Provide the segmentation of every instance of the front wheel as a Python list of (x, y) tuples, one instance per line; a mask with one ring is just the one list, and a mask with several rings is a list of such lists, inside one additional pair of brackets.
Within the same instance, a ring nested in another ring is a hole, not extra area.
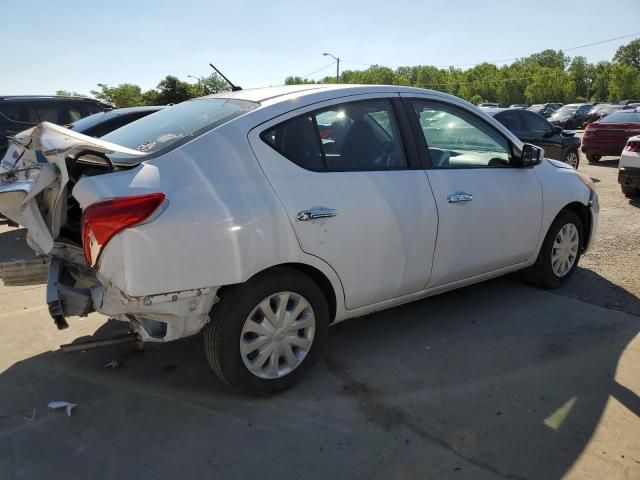
[(559, 288), (574, 272), (577, 267), (580, 258), (583, 241), (583, 225), (579, 216), (571, 210), (563, 210), (554, 221), (548, 231), (535, 264), (524, 271), (525, 279), (531, 284), (545, 288)]
[(328, 333), (329, 315), (327, 300), (322, 291), (310, 277), (293, 269), (275, 268), (251, 279), (240, 287), (233, 287), (221, 293), (221, 301), (212, 309), (211, 320), (204, 330), (204, 343), (206, 357), (211, 367), (220, 379), (239, 392), (254, 396), (265, 396), (285, 390), (298, 381), (312, 365), (325, 345)]
[(589, 163), (596, 163), (601, 159), (601, 155), (591, 154), (586, 154), (586, 157)]
[(573, 168), (578, 169), (579, 163), (579, 155), (577, 150), (575, 149), (570, 149), (565, 156), (564, 161), (566, 163), (573, 167)]

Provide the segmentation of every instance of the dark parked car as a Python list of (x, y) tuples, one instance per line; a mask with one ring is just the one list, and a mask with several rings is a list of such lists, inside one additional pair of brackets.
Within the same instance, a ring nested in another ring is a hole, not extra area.
[(586, 155), (589, 162), (598, 162), (602, 156), (620, 156), (629, 138), (640, 134), (640, 110), (621, 110), (610, 114), (598, 121), (591, 123), (586, 127), (583, 138), (582, 150)]
[(544, 104), (535, 104), (530, 106), (527, 110), (540, 115), (546, 118), (550, 117), (552, 114), (562, 106), (562, 104), (556, 103), (546, 103)]
[(594, 106), (588, 113), (584, 124), (588, 124), (599, 120), (610, 113), (621, 110), (625, 107), (621, 105), (601, 103)]
[(547, 158), (560, 160), (578, 169), (579, 157), (580, 139), (571, 132), (565, 132), (559, 126), (554, 126), (542, 116), (529, 110), (513, 109), (485, 109), (486, 112), (493, 116), (524, 142), (533, 144), (543, 148)]
[(73, 123), (69, 127), (70, 129), (89, 136), (96, 137), (100, 137), (127, 124), (156, 112), (167, 107), (161, 106), (146, 106), (142, 107), (136, 107), (116, 109), (104, 112), (97, 113), (79, 120)]
[(61, 125), (69, 124), (90, 115), (112, 109), (112, 106), (94, 99), (79, 97), (41, 96), (0, 96), (0, 158), (4, 153), (8, 144), (6, 137), (32, 127), (41, 122), (46, 121)]
[(549, 117), (549, 122), (554, 125), (559, 126), (563, 129), (571, 129), (582, 128), (586, 122), (587, 116), (593, 105), (586, 103), (577, 103), (565, 105), (560, 108)]

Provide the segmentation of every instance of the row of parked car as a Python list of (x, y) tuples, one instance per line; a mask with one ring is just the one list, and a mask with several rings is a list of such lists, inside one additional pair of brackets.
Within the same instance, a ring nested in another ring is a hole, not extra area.
[(163, 106), (151, 106), (116, 109), (114, 106), (95, 99), (79, 97), (47, 96), (0, 96), (0, 157), (4, 153), (8, 144), (7, 138), (45, 121), (68, 127), (72, 130), (94, 137), (100, 137), (120, 127), (166, 107)]
[[(618, 104), (604, 103), (574, 103), (565, 105), (561, 103), (552, 103), (536, 104), (529, 106), (522, 104), (514, 104), (509, 106), (510, 109), (525, 109), (538, 114), (548, 119), (551, 124), (558, 126), (564, 129), (574, 129), (583, 128), (587, 125), (603, 118), (608, 114), (622, 110), (632, 110), (640, 107), (640, 101), (627, 100)], [(499, 104), (487, 102), (478, 105), (484, 107), (499, 108)]]

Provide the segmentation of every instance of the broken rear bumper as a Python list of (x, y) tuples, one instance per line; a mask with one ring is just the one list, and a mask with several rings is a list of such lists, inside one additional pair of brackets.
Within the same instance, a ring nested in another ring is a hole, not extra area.
[(165, 342), (175, 340), (198, 333), (209, 320), (209, 313), (216, 300), (217, 288), (209, 287), (137, 297), (130, 297), (112, 285), (100, 282), (99, 275), (83, 266), (55, 256), (50, 262), (47, 290), (47, 302), (50, 313), (58, 329), (68, 328), (67, 317), (77, 316), (84, 317), (95, 311), (116, 319), (130, 323), (132, 331), (138, 334), (143, 342)]
[(53, 258), (50, 263), (46, 294), (46, 299), (50, 313), (58, 329), (63, 329), (69, 327), (65, 317), (72, 316), (78, 316), (85, 317), (90, 313), (94, 311), (91, 290), (88, 288), (80, 288), (65, 284), (64, 280), (70, 275), (67, 271), (66, 266), (63, 260), (59, 258)]

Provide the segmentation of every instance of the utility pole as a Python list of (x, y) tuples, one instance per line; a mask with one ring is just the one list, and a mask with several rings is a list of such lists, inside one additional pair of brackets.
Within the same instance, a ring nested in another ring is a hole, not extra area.
[(339, 80), (340, 76), (339, 70), (340, 68), (340, 58), (333, 55), (325, 52), (324, 54), (323, 52), (323, 56), (329, 56), (335, 59), (336, 61), (336, 66), (337, 64), (336, 71), (336, 83), (338, 83), (341, 81)]
[(191, 75), (187, 75), (187, 78), (192, 78), (197, 80), (198, 82), (198, 88), (202, 96), (203, 95), (207, 92), (205, 92), (203, 86), (202, 77), (196, 77)]

